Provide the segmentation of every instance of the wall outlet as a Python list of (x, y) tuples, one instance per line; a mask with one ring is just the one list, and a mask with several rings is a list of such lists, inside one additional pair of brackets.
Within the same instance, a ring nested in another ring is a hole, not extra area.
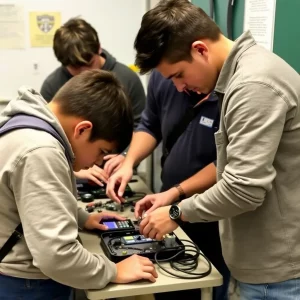
[(39, 73), (39, 63), (35, 61), (34, 61), (32, 65), (33, 69), (33, 73), (34, 75), (38, 75)]

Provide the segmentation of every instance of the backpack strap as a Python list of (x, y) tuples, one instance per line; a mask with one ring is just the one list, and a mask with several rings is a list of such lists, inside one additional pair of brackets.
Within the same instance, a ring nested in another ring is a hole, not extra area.
[(61, 136), (53, 126), (44, 120), (37, 117), (24, 114), (18, 114), (13, 117), (6, 122), (1, 128), (0, 126), (0, 137), (4, 134), (14, 130), (28, 128), (45, 131), (52, 135), (55, 138), (62, 144), (65, 150), (65, 153), (66, 157), (70, 164), (72, 164), (72, 158), (70, 154), (67, 150), (67, 146), (65, 142)]
[[(19, 129), (28, 128), (45, 131), (52, 135), (55, 138), (62, 144), (65, 150), (65, 154), (67, 159), (70, 164), (72, 164), (72, 158), (70, 154), (67, 150), (67, 145), (63, 139), (53, 126), (44, 120), (37, 117), (24, 114), (18, 114), (13, 117), (6, 122), (0, 129), (0, 137), (5, 134), (11, 131)], [(21, 222), (15, 229), (13, 233), (1, 248), (0, 251), (0, 264), (3, 259), (12, 249), (18, 241), (22, 238), (23, 234), (23, 228)]]
[(12, 249), (18, 241), (22, 238), (23, 234), (23, 230), (22, 223), (20, 223), (15, 229), (11, 236), (9, 238), (5, 243), (0, 250), (0, 263), (1, 263), (3, 259)]

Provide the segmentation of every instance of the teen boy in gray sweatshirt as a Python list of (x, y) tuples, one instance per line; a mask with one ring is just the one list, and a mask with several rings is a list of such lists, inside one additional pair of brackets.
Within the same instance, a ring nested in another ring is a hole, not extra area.
[[(104, 256), (90, 253), (77, 241), (78, 227), (87, 229), (100, 228), (99, 221), (112, 214), (104, 213), (90, 215), (77, 207), (77, 195), (75, 178), (73, 172), (102, 162), (103, 156), (126, 146), (131, 138), (133, 125), (131, 108), (121, 85), (114, 75), (106, 71), (94, 70), (85, 72), (73, 78), (60, 89), (51, 103), (47, 104), (40, 94), (32, 89), (24, 87), (19, 90), (19, 98), (12, 100), (0, 116), (0, 127), (16, 115), (21, 114), (38, 117), (52, 125), (64, 142), (65, 147), (54, 137), (47, 132), (28, 128), (14, 130), (1, 136), (0, 141), (1, 154), (0, 163), (0, 248), (5, 243), (18, 224), (22, 221), (24, 237), (17, 243), (0, 264), (0, 299), (17, 299), (22, 295), (23, 299), (68, 299), (72, 287), (82, 289), (101, 289), (110, 282), (123, 283), (144, 279), (155, 281), (156, 271), (151, 261), (146, 258), (134, 256), (117, 264), (111, 262)], [(72, 163), (66, 158), (71, 157)]]

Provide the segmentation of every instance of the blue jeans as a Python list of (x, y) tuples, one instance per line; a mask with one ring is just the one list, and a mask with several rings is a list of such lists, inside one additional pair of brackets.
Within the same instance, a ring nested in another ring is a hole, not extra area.
[(297, 278), (282, 282), (266, 284), (248, 284), (239, 282), (240, 294), (240, 300), (300, 300), (300, 278)]
[(13, 277), (8, 276), (0, 274), (0, 299), (3, 300), (70, 300), (72, 296), (72, 288), (61, 284), (49, 279), (47, 280), (43, 280), (25, 279)]

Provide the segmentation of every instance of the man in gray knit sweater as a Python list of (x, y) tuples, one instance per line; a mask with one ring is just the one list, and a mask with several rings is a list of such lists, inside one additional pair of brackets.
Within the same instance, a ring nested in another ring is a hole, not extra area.
[[(215, 135), (217, 150), (217, 183), (205, 192), (184, 200), (177, 206), (161, 207), (146, 215), (141, 224), (141, 232), (147, 236), (159, 239), (166, 233), (174, 230), (181, 221), (196, 222), (207, 222), (219, 220), (223, 255), (233, 277), (238, 280), (241, 290), (241, 299), (254, 299), (291, 300), (298, 299), (300, 294), (300, 204), (299, 200), (300, 190), (300, 76), (288, 64), (276, 55), (257, 45), (250, 32), (245, 32), (234, 42), (226, 38), (220, 31), (218, 27), (202, 10), (186, 0), (165, 0), (144, 15), (135, 43), (135, 47), (137, 51), (136, 62), (143, 74), (155, 68), (165, 77), (171, 79), (179, 91), (192, 90), (201, 93), (209, 93), (214, 89), (219, 98), (221, 119), (219, 130)], [(116, 200), (121, 196), (126, 174), (116, 174), (110, 179), (109, 190)], [(122, 181), (120, 194), (115, 195), (112, 188), (115, 181)], [(149, 203), (143, 206), (148, 208), (153, 204)]]

